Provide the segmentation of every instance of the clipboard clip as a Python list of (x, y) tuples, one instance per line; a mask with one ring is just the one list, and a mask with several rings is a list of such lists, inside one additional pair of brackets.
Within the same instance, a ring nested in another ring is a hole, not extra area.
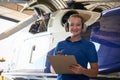
[(58, 50), (57, 55), (65, 55), (60, 51), (59, 52)]

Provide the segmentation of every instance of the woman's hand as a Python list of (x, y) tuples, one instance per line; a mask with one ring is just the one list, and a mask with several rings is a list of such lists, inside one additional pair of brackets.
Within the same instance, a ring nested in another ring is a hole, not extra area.
[(73, 65), (69, 66), (70, 71), (71, 70), (76, 74), (82, 74), (84, 72), (85, 68), (84, 69), (81, 65), (77, 64), (71, 64)]
[(84, 68), (80, 65), (78, 64), (74, 64), (70, 66), (69, 67), (70, 71), (71, 70), (76, 74), (81, 74), (85, 75), (89, 77), (96, 77), (98, 73), (98, 64), (96, 63), (90, 63), (91, 68), (89, 69)]

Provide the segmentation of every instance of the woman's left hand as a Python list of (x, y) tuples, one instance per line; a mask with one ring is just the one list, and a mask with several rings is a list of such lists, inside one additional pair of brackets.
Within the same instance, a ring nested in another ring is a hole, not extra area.
[(69, 66), (70, 71), (71, 70), (76, 74), (82, 74), (85, 69), (85, 67), (84, 69), (81, 65), (77, 64), (71, 64), (73, 65)]

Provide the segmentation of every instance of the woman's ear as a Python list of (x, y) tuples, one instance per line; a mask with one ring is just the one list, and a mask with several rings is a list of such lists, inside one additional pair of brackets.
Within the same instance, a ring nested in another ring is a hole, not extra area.
[(86, 24), (84, 24), (82, 28), (82, 32), (86, 32), (87, 28)]
[(69, 32), (69, 23), (67, 21), (64, 25), (65, 31), (68, 32)]

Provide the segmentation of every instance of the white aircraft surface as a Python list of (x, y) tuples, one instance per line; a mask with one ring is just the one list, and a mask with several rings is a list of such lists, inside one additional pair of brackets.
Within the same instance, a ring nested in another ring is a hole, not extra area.
[[(48, 78), (55, 79), (54, 77), (58, 76), (56, 74), (52, 74), (48, 72), (45, 72), (46, 67), (47, 69), (46, 62), (46, 57), (55, 47), (57, 43), (58, 42), (64, 39), (71, 34), (65, 30), (65, 24), (69, 16), (72, 14), (78, 13), (82, 15), (80, 16), (85, 16), (87, 21), (85, 23), (85, 27), (83, 31), (83, 36), (87, 37), (89, 40), (90, 36), (90, 32), (88, 32), (88, 26), (93, 26), (96, 24), (92, 25), (94, 23), (100, 18), (101, 14), (101, 13), (84, 10), (74, 9), (64, 9), (66, 8), (66, 4), (61, 0), (60, 1), (54, 0), (49, 0), (53, 2), (48, 5), (47, 0), (44, 0), (42, 4), (32, 6), (33, 9), (34, 7), (35, 14), (29, 17), (15, 25), (16, 26), (2, 33), (0, 33), (0, 39), (1, 41), (12, 38), (11, 37), (12, 36), (16, 37), (11, 39), (13, 39), (13, 43), (15, 43), (16, 44), (12, 46), (13, 48), (12, 58), (11, 59), (8, 67), (2, 74), (4, 77), (5, 75), (6, 80), (13, 79), (13, 80), (19, 78), (22, 80), (27, 79), (37, 79), (48, 80), (45, 78)], [(102, 66), (100, 69), (101, 72), (103, 67), (104, 71), (105, 69), (104, 64), (102, 62), (101, 64)], [(114, 70), (117, 72), (115, 69), (112, 71), (109, 66), (108, 68), (110, 69), (107, 69), (106, 70), (110, 71), (114, 72)], [(118, 60), (118, 63), (116, 64), (119, 64), (120, 59), (116, 59)], [(94, 40), (94, 36), (92, 36), (93, 42)], [(104, 44), (101, 43), (103, 47)], [(97, 77), (101, 77), (101, 75), (100, 75)], [(118, 76), (116, 77), (120, 78), (120, 76)], [(120, 70), (118, 67), (117, 70)], [(102, 73), (105, 73), (106, 71), (105, 72), (103, 71)], [(106, 76), (109, 77), (111, 76), (111, 73), (110, 76)], [(116, 74), (119, 75), (119, 74), (120, 73)], [(103, 77), (105, 76), (103, 75), (102, 75)], [(58, 6), (59, 4), (59, 8)]]

